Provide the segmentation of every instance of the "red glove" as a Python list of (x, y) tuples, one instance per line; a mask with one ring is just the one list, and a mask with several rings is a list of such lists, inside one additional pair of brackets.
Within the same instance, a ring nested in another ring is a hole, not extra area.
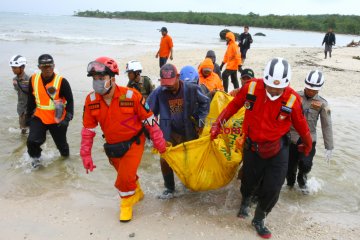
[(148, 124), (145, 125), (145, 126), (148, 131), (149, 131), (151, 140), (152, 140), (154, 148), (158, 150), (160, 154), (161, 153), (164, 153), (166, 150), (166, 142), (163, 136), (163, 134), (161, 130), (157, 124), (155, 124), (151, 126)]
[[(232, 109), (228, 107), (226, 107), (220, 114), (216, 120), (212, 125), (211, 129), (210, 130), (210, 137), (211, 141), (215, 139), (220, 133), (224, 123), (228, 121), (232, 115), (238, 111), (238, 109), (236, 110)], [(234, 110), (234, 112), (232, 111)]]
[(302, 143), (298, 145), (298, 150), (299, 152), (303, 152), (305, 156), (308, 156), (310, 152), (312, 149), (312, 138), (310, 132), (308, 132), (305, 136), (301, 137)]
[(93, 143), (93, 138), (95, 137), (96, 133), (86, 128), (83, 128), (81, 132), (82, 137), (81, 144), (80, 155), (82, 159), (84, 168), (86, 169), (86, 173), (93, 171), (94, 167), (95, 169), (96, 167), (94, 164), (93, 166), (93, 162), (91, 154), (91, 151)]

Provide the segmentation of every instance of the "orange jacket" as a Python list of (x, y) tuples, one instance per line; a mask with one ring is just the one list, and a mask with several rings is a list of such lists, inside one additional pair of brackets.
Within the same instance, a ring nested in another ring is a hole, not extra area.
[(238, 66), (242, 64), (242, 58), (241, 60), (240, 50), (235, 40), (235, 36), (232, 32), (228, 32), (225, 37), (230, 39), (230, 40), (225, 54), (223, 60), (224, 63), (226, 63), (226, 69), (231, 70), (238, 70)]
[(153, 114), (141, 94), (137, 90), (115, 85), (115, 91), (110, 106), (104, 101), (102, 96), (94, 92), (90, 93), (86, 98), (83, 117), (83, 126), (90, 129), (94, 128), (99, 124), (105, 136), (106, 143), (112, 144), (130, 140), (133, 137), (139, 133), (143, 126), (142, 121), (154, 115)]
[[(200, 65), (198, 70), (199, 76), (199, 82), (200, 84), (204, 84), (208, 89), (209, 91), (218, 90), (224, 90), (224, 88), (222, 82), (217, 74), (213, 72), (214, 66), (212, 61), (210, 58), (206, 58)], [(206, 77), (203, 75), (202, 70), (205, 68), (210, 68), (212, 71), (210, 75)]]
[[(65, 105), (67, 100), (59, 97), (60, 92), (60, 88), (62, 81), (63, 77), (57, 74), (56, 73), (54, 77), (51, 82), (50, 82), (44, 86), (42, 78), (40, 73), (38, 73), (33, 75), (31, 80), (33, 92), (31, 93), (35, 96), (36, 107), (34, 115), (35, 116), (41, 119), (44, 124), (53, 124), (57, 123), (55, 120), (55, 105), (54, 101), (58, 100), (62, 100)], [(47, 91), (50, 87), (54, 87), (56, 91), (51, 98)], [(63, 120), (66, 114), (65, 107), (63, 110), (63, 114), (60, 120)]]
[(162, 58), (168, 58), (170, 55), (170, 51), (172, 47), (173, 49), (173, 42), (171, 37), (168, 34), (164, 36), (161, 39), (159, 52), (159, 56)]

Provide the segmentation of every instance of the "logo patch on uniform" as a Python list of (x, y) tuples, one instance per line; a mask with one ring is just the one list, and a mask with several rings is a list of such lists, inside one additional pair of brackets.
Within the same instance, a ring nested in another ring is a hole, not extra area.
[(285, 115), (280, 114), (279, 116), (279, 120), (285, 120), (287, 116)]
[(244, 107), (249, 110), (251, 107), (251, 103), (248, 101), (247, 100), (244, 104)]
[(94, 104), (89, 104), (88, 106), (90, 110), (100, 109), (100, 103), (92, 103)]
[(279, 85), (280, 83), (280, 81), (278, 80), (274, 80), (273, 83), (275, 85)]
[(311, 104), (311, 108), (317, 110), (317, 111), (321, 109), (321, 105), (322, 105), (321, 101), (316, 100), (312, 100)]
[(119, 104), (120, 107), (134, 107), (134, 101), (120, 101)]

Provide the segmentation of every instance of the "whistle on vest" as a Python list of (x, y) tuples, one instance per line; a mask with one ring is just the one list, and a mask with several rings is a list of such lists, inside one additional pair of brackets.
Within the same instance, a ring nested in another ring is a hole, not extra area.
[(56, 123), (60, 123), (61, 121), (62, 116), (64, 111), (64, 104), (62, 100), (54, 100), (55, 108), (55, 121)]

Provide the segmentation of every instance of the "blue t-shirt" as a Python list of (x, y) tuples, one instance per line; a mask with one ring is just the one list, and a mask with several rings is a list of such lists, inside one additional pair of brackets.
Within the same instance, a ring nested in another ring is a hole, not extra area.
[(171, 119), (170, 119), (166, 121), (170, 121), (171, 127), (172, 130), (179, 134), (184, 135), (184, 113), (184, 87), (182, 81), (179, 81), (179, 89), (177, 93), (175, 94), (169, 91), (166, 91), (166, 96), (168, 103), (170, 111)]

